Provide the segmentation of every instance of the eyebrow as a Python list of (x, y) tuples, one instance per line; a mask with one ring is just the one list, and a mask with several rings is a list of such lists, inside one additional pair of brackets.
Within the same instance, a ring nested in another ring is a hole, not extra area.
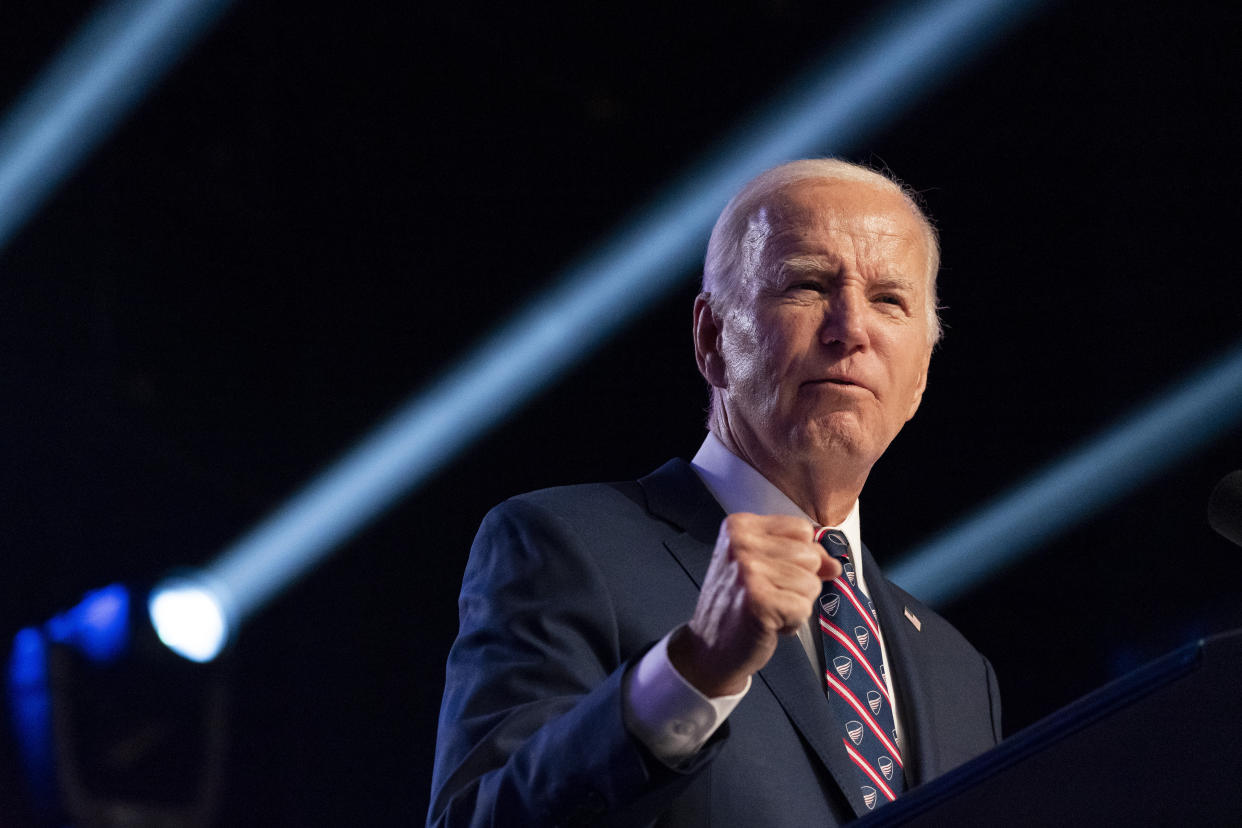
[(824, 273), (835, 272), (840, 264), (830, 257), (819, 255), (800, 255), (781, 260), (779, 268), (781, 272), (804, 273)]
[[(780, 273), (805, 274), (835, 274), (840, 264), (832, 257), (820, 255), (800, 255), (788, 258), (780, 262), (779, 269)], [(885, 274), (870, 282), (871, 287), (884, 290), (912, 291), (915, 284), (914, 280), (901, 274)]]
[(914, 281), (902, 275), (893, 274), (879, 277), (872, 284), (873, 287), (885, 290), (889, 290), (910, 291), (914, 289)]

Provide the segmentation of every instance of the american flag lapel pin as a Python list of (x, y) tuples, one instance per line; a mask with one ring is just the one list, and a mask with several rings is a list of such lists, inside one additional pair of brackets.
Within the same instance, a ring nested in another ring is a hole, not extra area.
[(907, 607), (903, 607), (904, 615), (914, 627), (917, 631), (921, 631), (921, 622), (917, 616)]

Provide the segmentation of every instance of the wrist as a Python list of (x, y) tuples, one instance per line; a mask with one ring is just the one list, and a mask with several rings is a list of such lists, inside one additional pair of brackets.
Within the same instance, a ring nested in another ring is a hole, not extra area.
[(749, 686), (750, 674), (736, 671), (721, 670), (705, 642), (686, 624), (671, 633), (667, 647), (668, 660), (675, 670), (693, 687), (709, 699), (735, 695), (744, 691)]

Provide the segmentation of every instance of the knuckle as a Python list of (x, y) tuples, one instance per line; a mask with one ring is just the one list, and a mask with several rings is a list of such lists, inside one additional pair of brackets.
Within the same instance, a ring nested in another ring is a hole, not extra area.
[(813, 536), (814, 529), (812, 525), (805, 519), (788, 515), (773, 515), (779, 521), (776, 525), (780, 527), (782, 530), (798, 536), (809, 538)]
[(722, 526), (721, 540), (722, 544), (731, 555), (736, 556), (755, 553), (758, 548), (761, 534), (754, 531), (754, 525), (746, 519), (754, 516), (736, 515), (731, 515)]
[(758, 575), (757, 568), (757, 563), (753, 558), (743, 555), (736, 558), (736, 567), (738, 580), (746, 584), (753, 584)]
[(814, 572), (818, 572), (825, 562), (830, 559), (824, 550), (816, 544), (807, 544), (807, 554), (808, 568)]
[(729, 547), (736, 545), (747, 533), (747, 522), (743, 514), (730, 514), (722, 521), (719, 534), (719, 543)]

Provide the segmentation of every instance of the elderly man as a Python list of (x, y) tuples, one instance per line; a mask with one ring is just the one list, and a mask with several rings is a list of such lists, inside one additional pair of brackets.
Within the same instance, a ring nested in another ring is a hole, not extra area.
[(872, 466), (919, 406), (938, 329), (935, 295), (938, 249), (934, 229), (902, 187), (875, 172), (834, 159), (784, 164), (757, 177), (724, 208), (709, 241), (702, 292), (695, 301), (693, 333), (698, 366), (711, 388), (710, 432), (691, 465), (675, 459), (640, 481), (549, 489), (511, 499), (487, 515), (472, 550), (460, 597), (461, 630), (448, 659), (429, 825), (553, 825), (558, 824), (796, 826), (843, 824), (985, 750), (1000, 738), (999, 700), (992, 668), (949, 624), (884, 578), (861, 541), (858, 498)]

